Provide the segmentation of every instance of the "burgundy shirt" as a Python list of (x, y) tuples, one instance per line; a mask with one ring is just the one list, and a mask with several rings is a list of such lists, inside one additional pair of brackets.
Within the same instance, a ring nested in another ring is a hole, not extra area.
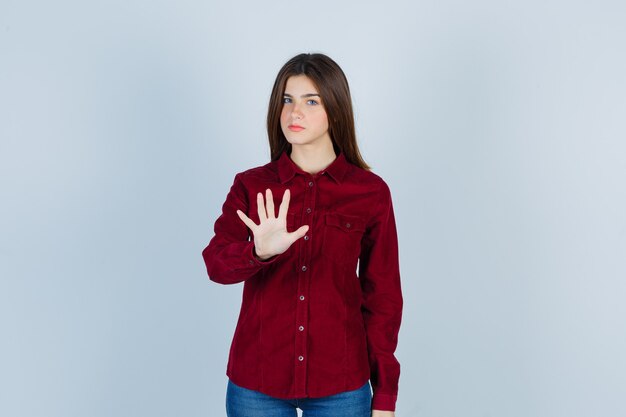
[[(279, 160), (236, 174), (220, 215), (214, 225), (214, 235), (202, 253), (210, 280), (224, 285), (244, 282), (241, 309), (230, 349), (226, 375), (237, 385), (280, 398), (317, 398), (359, 388), (370, 379), (373, 390), (372, 409), (395, 411), (401, 365), (394, 355), (401, 321), (403, 301), (399, 268), (397, 234), (390, 190), (381, 177), (348, 162), (342, 152), (325, 170), (313, 175), (301, 170), (284, 151)], [(253, 233), (238, 217), (236, 210), (240, 209), (259, 225), (256, 200), (257, 192), (265, 193), (266, 188), (272, 189), (276, 214), (286, 188), (290, 189), (291, 197), (287, 217), (287, 229), (290, 233), (306, 223), (310, 226), (307, 234), (292, 244), (286, 252), (261, 262), (253, 253)]]

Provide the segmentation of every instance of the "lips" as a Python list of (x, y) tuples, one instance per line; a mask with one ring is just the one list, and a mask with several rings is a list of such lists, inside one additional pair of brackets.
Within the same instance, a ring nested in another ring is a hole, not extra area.
[(292, 131), (297, 132), (304, 130), (305, 129), (301, 126), (297, 125), (290, 125), (289, 124), (288, 129)]

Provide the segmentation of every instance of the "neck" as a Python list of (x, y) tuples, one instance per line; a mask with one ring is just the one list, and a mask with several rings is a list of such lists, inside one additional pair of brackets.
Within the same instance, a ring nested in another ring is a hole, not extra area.
[(292, 150), (290, 156), (291, 160), (304, 171), (311, 174), (315, 174), (324, 169), (334, 161), (336, 157), (332, 144), (329, 140), (326, 144), (318, 146), (302, 145), (292, 145)]

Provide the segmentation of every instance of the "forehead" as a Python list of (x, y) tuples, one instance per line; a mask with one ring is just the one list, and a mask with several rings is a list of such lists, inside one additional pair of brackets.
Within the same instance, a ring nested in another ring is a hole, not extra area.
[(301, 75), (290, 76), (287, 80), (285, 88), (285, 93), (303, 93), (319, 93), (313, 82), (310, 78), (303, 74), (299, 74)]

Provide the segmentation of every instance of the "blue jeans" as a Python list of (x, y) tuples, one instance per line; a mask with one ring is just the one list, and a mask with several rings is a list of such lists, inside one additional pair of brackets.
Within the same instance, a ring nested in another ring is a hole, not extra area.
[(229, 379), (226, 396), (226, 409), (228, 417), (297, 417), (297, 408), (302, 409), (302, 417), (370, 417), (372, 394), (369, 380), (359, 389), (319, 398), (281, 399), (269, 396), (258, 391), (246, 389), (235, 384)]

